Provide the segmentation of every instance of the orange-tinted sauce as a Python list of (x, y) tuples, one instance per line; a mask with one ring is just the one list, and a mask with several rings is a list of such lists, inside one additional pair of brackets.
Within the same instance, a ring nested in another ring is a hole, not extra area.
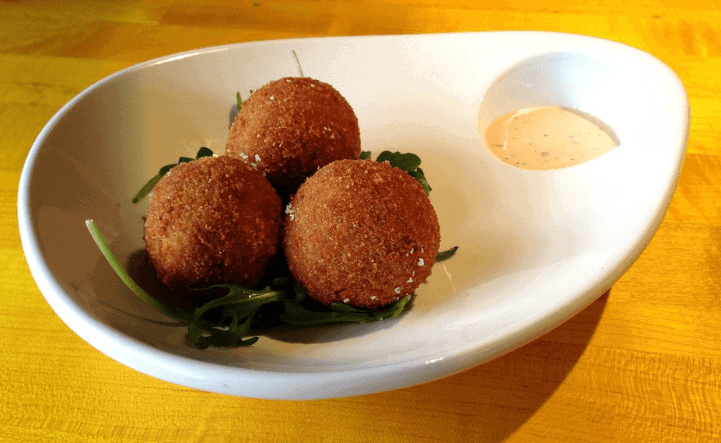
[(505, 114), (491, 123), (484, 134), (487, 145), (493, 154), (506, 163), (523, 169), (546, 170), (567, 167), (582, 163), (600, 156), (621, 144), (613, 130), (595, 117), (573, 109), (548, 106), (528, 108)]

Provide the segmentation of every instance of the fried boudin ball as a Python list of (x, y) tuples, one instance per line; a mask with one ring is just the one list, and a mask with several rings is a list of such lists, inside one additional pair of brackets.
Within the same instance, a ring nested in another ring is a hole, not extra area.
[(148, 255), (161, 282), (171, 289), (184, 286), (201, 287), (219, 283), (234, 283), (252, 287), (259, 283), (271, 258), (276, 254), (279, 244), (282, 219), (282, 208), (280, 199), (270, 183), (257, 171), (238, 159), (226, 156), (206, 157), (174, 167), (155, 187), (148, 209), (144, 238)]
[(285, 210), (283, 242), (288, 265), (294, 278), (305, 287), (310, 297), (325, 304), (340, 302), (356, 307), (375, 308), (391, 303), (413, 292), (430, 275), (440, 243), (440, 229), (435, 211), (429, 199), (417, 181), (405, 172), (386, 163), (362, 160), (340, 160), (332, 163), (320, 169), (301, 186)]
[(243, 104), (232, 125), (226, 147), (227, 154), (242, 159), (264, 173), (279, 193), (284, 197), (294, 192), (302, 182), (319, 168), (335, 160), (357, 158), (360, 154), (360, 132), (357, 118), (352, 108), (341, 94), (330, 85), (307, 77), (290, 77), (272, 81), (254, 92)]

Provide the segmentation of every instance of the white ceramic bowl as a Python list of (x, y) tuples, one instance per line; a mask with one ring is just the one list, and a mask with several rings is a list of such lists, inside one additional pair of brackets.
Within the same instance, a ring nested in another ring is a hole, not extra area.
[[(305, 399), (347, 396), (400, 388), (452, 374), (488, 360), (528, 342), (572, 316), (604, 292), (626, 271), (650, 240), (663, 217), (678, 178), (687, 139), (689, 109), (683, 85), (668, 67), (644, 52), (610, 41), (565, 34), (529, 32), (483, 33), (306, 39), (228, 45), (172, 55), (125, 69), (89, 87), (63, 107), (48, 123), (32, 146), (22, 174), (18, 203), (19, 227), (29, 267), (46, 300), (69, 327), (98, 350), (139, 371), (178, 384), (221, 393), (262, 398)], [(274, 79), (299, 73), (292, 51), (296, 51), (305, 75), (333, 84), (356, 110), (360, 123), (363, 149), (378, 153), (386, 148), (420, 154), (442, 228), (442, 248), (461, 246), (455, 258), (438, 264), (409, 312), (397, 319), (366, 325), (341, 326), (266, 336), (250, 348), (196, 350), (185, 342), (185, 328), (173, 323), (135, 297), (111, 271), (85, 228), (84, 219), (94, 219), (123, 263), (142, 250), (144, 204), (134, 205), (130, 198), (160, 167), (205, 145), (222, 154), (237, 90), (243, 95)], [(549, 171), (514, 169), (490, 155), (479, 135), (490, 120), (510, 110), (539, 105), (573, 107), (597, 116), (614, 129), (622, 144), (608, 154), (580, 165)]]

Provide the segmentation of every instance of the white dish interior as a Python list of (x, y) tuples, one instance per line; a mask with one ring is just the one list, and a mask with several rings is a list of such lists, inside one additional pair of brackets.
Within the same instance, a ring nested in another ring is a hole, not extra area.
[[(617, 43), (574, 35), (531, 32), (332, 38), (258, 42), (205, 49), (161, 58), (122, 71), (89, 87), (56, 114), (39, 135), (30, 152), (21, 178), (18, 211), (23, 246), (34, 278), (50, 305), (78, 335), (117, 361), (164, 380), (209, 391), (263, 398), (304, 399), (357, 395), (413, 385), (458, 372), (520, 346), (567, 319), (603, 293), (629, 267), (650, 240), (662, 218), (675, 186), (684, 154), (688, 128), (688, 103), (682, 84), (671, 70), (648, 54)], [(415, 152), (421, 156), (442, 230), (442, 249), (459, 245), (457, 256), (436, 265), (428, 284), (422, 286), (411, 310), (400, 318), (368, 325), (341, 326), (266, 336), (250, 348), (196, 350), (185, 342), (185, 330), (140, 301), (119, 281), (94, 244), (83, 221), (94, 219), (123, 263), (145, 247), (142, 238), (145, 203), (131, 204), (132, 195), (162, 166), (205, 145), (222, 154), (236, 90), (243, 95), (273, 79), (299, 74), (292, 51), (296, 51), (305, 75), (330, 83), (344, 95), (359, 116), (363, 150)], [(606, 155), (574, 167), (549, 171), (515, 169), (492, 156), (479, 135), (491, 120), (511, 110), (540, 105), (571, 107), (595, 115), (613, 128), (622, 144)]]

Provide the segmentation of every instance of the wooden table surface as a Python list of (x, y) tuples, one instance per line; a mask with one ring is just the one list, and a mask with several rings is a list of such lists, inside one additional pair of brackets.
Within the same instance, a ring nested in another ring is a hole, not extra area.
[[(596, 2), (460, 0), (446, 3), (436, 0), (334, 1), (212, 0), (114, 1), (1, 1), (0, 8), (0, 201), (2, 217), (0, 244), (0, 441), (5, 442), (430, 442), (507, 441), (512, 442), (721, 441), (721, 2), (605, 0)], [(17, 226), (16, 199), (21, 168), (33, 140), (51, 116), (72, 97), (97, 80), (132, 64), (175, 52), (226, 43), (294, 37), (490, 30), (549, 30), (591, 35), (626, 43), (655, 55), (676, 71), (688, 90), (692, 115), (689, 144), (678, 187), (659, 230), (642, 255), (609, 292), (557, 329), (521, 348), (495, 360), (442, 380), (391, 392), (333, 400), (285, 402), (238, 398), (197, 391), (154, 379), (115, 362), (81, 340), (55, 315), (36, 287), (24, 259)]]

